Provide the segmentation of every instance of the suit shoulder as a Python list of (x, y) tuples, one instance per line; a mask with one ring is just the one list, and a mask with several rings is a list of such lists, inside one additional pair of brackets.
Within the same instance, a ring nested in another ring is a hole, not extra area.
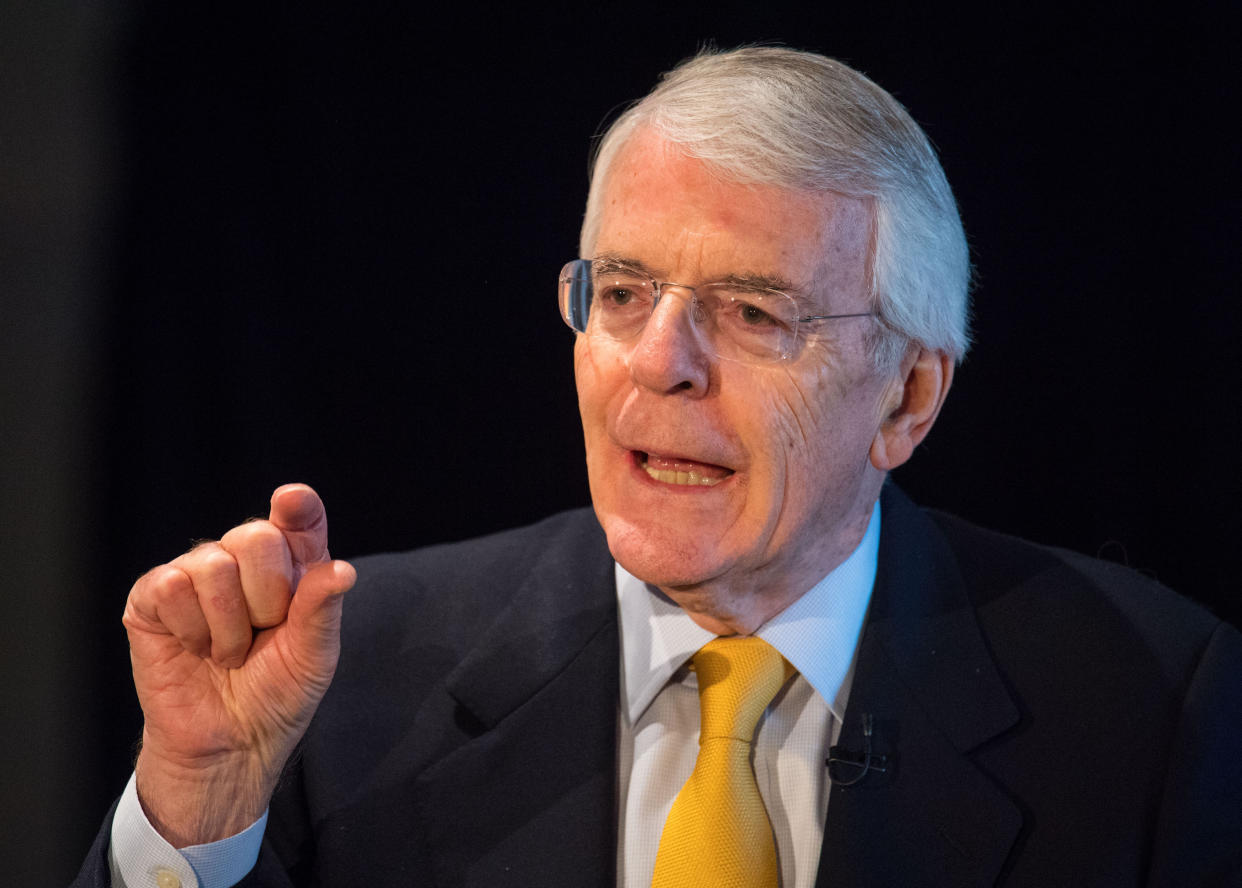
[(358, 572), (358, 584), (346, 597), (345, 634), (403, 632), (416, 613), (421, 630), (475, 627), (502, 604), (509, 590), (538, 567), (546, 573), (549, 566), (571, 572), (581, 564), (597, 564), (607, 553), (606, 540), (592, 510), (585, 508), (556, 514), (533, 524), (462, 541), (432, 545), (403, 552), (370, 555), (351, 560)]
[(597, 545), (604, 537), (591, 508), (582, 508), (558, 513), (532, 524), (465, 540), (432, 545), (397, 553), (382, 553), (365, 556), (351, 561), (358, 570), (360, 583), (380, 584), (396, 579), (407, 583), (411, 577), (494, 576), (497, 570), (507, 571), (521, 568), (539, 558), (562, 551), (574, 552)]
[(1186, 657), (1198, 653), (1223, 623), (1205, 608), (1134, 569), (1061, 548), (1039, 544), (972, 524), (955, 516), (933, 510), (926, 510), (953, 550), (964, 580), (978, 607), (1025, 604), (1033, 608), (1057, 613), (1062, 622), (1080, 620), (1084, 626), (1123, 626), (1145, 639), (1147, 644), (1171, 654), (1180, 649)]

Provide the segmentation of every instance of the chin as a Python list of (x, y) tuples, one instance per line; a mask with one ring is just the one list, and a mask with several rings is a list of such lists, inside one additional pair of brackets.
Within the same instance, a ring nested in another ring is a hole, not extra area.
[(610, 551), (617, 562), (637, 578), (661, 588), (674, 588), (698, 585), (716, 578), (726, 571), (731, 560), (720, 548), (718, 536), (702, 528), (692, 530), (663, 526), (658, 522), (632, 521), (613, 515), (599, 515), (606, 534)]

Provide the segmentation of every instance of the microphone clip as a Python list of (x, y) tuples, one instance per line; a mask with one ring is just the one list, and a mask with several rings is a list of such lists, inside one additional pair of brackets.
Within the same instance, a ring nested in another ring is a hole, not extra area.
[(850, 786), (860, 783), (870, 772), (887, 773), (889, 765), (889, 756), (874, 754), (872, 750), (873, 716), (869, 713), (863, 713), (862, 718), (864, 748), (861, 755), (838, 745), (831, 746), (826, 764), (833, 784), (839, 786)]

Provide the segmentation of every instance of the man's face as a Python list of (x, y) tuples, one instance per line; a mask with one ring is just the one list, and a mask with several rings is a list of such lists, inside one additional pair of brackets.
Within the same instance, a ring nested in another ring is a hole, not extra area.
[[(873, 371), (862, 344), (871, 318), (841, 319), (810, 324), (807, 346), (790, 360), (774, 364), (745, 364), (711, 357), (680, 293), (662, 299), (639, 337), (626, 343), (579, 335), (575, 349), (575, 367), (593, 502), (614, 556), (631, 573), (662, 588), (708, 588), (708, 598), (756, 595), (796, 598), (844, 558), (859, 541), (883, 476), (869, 464), (869, 450), (891, 396), (892, 386)], [(699, 162), (683, 157), (650, 132), (638, 132), (615, 161), (606, 182), (600, 229), (594, 253), (638, 262), (654, 279), (693, 286), (744, 275), (786, 282), (799, 297), (802, 316), (865, 312), (871, 208), (859, 200), (722, 181)]]

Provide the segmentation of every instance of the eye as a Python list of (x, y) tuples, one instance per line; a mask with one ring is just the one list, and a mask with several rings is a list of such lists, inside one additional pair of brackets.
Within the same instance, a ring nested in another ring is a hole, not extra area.
[(764, 310), (753, 304), (744, 302), (739, 304), (738, 313), (740, 319), (746, 326), (763, 326), (775, 324), (775, 320)]
[(628, 287), (618, 285), (603, 287), (601, 294), (601, 299), (605, 302), (618, 307), (626, 306), (633, 301), (636, 297), (634, 290)]
[(791, 335), (796, 315), (789, 298), (777, 292), (736, 291), (712, 294), (718, 301), (714, 310), (719, 323), (736, 335), (752, 337), (765, 337)]
[(633, 312), (641, 312), (642, 308), (649, 305), (651, 300), (650, 286), (640, 279), (626, 274), (610, 272), (598, 275), (594, 283), (596, 298), (604, 312), (617, 313), (624, 311), (627, 315)]

